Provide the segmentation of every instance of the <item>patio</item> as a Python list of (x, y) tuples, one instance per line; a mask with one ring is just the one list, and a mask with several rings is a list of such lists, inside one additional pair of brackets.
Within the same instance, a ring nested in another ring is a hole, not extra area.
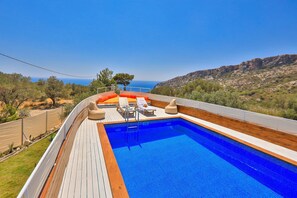
[[(105, 119), (96, 121), (90, 120), (88, 118), (84, 119), (77, 132), (70, 155), (68, 164), (65, 170), (61, 187), (59, 190), (59, 197), (71, 196), (104, 197), (111, 197), (112, 193), (112, 187), (111, 187), (106, 166), (106, 160), (105, 160), (97, 127), (97, 123), (110, 123), (125, 122), (124, 117), (117, 111), (115, 107), (104, 108), (106, 114)], [(156, 107), (155, 115), (145, 115), (141, 113), (138, 115), (141, 121), (154, 119), (158, 119), (174, 117), (181, 117), (211, 129), (228, 137), (231, 137), (235, 139), (255, 146), (286, 157), (290, 159), (297, 159), (297, 152), (288, 149), (268, 142), (227, 128), (190, 116), (180, 113), (174, 115), (166, 114), (162, 108)], [(135, 118), (130, 118), (130, 121), (135, 121)]]

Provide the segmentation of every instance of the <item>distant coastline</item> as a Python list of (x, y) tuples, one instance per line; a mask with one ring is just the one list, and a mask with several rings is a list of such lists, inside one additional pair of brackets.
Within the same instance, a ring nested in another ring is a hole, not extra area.
[[(130, 84), (129, 86), (134, 87), (139, 87), (153, 89), (155, 85), (159, 83), (159, 81), (149, 81), (133, 80)], [(75, 84), (82, 85), (86, 86), (90, 84), (93, 79), (83, 79), (65, 78), (59, 78), (60, 81), (61, 79), (64, 83), (65, 84), (70, 84), (74, 83)], [(31, 78), (32, 82), (36, 82), (40, 79), (46, 80), (48, 78), (32, 77)]]

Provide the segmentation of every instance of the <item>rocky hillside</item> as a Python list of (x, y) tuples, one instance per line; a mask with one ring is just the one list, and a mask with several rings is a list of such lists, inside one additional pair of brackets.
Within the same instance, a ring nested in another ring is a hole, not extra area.
[(293, 54), (291, 55), (282, 55), (265, 58), (258, 58), (243, 62), (237, 65), (224, 66), (214, 69), (203, 70), (197, 71), (162, 82), (156, 85), (156, 87), (164, 86), (177, 87), (184, 85), (189, 82), (194, 80), (198, 78), (209, 80), (214, 80), (218, 82), (224, 86), (230, 86), (239, 89), (266, 87), (272, 91), (276, 89), (280, 89), (284, 87), (287, 89), (297, 89), (297, 54)]

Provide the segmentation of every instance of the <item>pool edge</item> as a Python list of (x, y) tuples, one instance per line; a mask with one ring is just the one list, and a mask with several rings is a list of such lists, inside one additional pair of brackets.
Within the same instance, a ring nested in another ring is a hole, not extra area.
[(120, 170), (115, 157), (111, 146), (106, 132), (103, 123), (97, 123), (97, 126), (99, 138), (102, 146), (102, 149), (107, 171), (111, 189), (113, 197), (116, 198), (127, 198), (129, 197), (127, 189)]
[[(183, 116), (180, 116), (180, 118), (192, 123), (198, 125), (211, 131), (217, 133), (235, 141), (250, 147), (254, 149), (269, 155), (278, 159), (282, 161), (286, 162), (295, 166), (297, 166), (297, 161), (290, 159), (281, 155), (268, 150), (260, 147), (251, 143), (247, 142), (243, 140), (233, 136), (225, 133), (219, 130), (208, 126), (203, 124), (187, 118)], [(252, 137), (257, 138), (257, 137), (252, 136)], [(236, 131), (239, 132), (240, 134), (240, 131)]]

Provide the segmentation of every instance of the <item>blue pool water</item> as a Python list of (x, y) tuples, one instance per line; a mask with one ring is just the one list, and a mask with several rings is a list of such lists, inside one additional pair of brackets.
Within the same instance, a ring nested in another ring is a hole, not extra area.
[(130, 197), (225, 197), (296, 197), (297, 193), (297, 167), (289, 164), (232, 140), (182, 119), (179, 118), (156, 121), (148, 121), (140, 123), (138, 132), (131, 130), (128, 134), (126, 124), (105, 125), (106, 130), (124, 180)]

